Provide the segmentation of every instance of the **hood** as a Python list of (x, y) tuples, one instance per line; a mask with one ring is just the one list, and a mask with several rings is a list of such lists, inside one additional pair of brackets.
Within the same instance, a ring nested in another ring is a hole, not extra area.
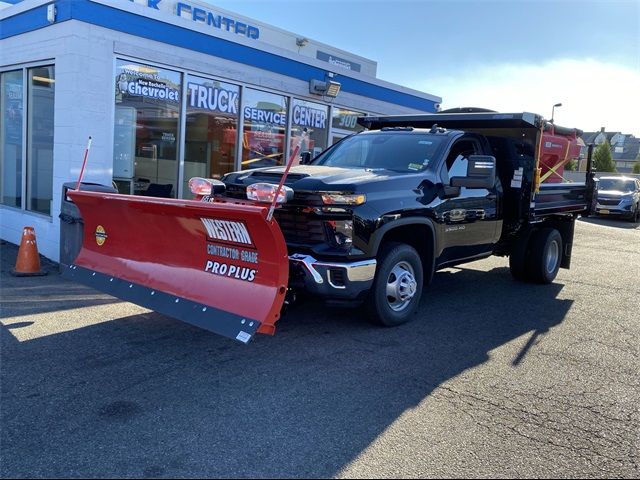
[[(424, 179), (425, 172), (415, 173), (399, 172), (383, 169), (357, 168), (347, 168), (311, 165), (299, 165), (291, 168), (285, 184), (297, 191), (309, 191), (313, 192), (322, 191), (357, 192), (367, 193), (383, 182), (386, 188), (392, 187), (389, 182), (400, 181), (404, 182), (412, 177)], [(286, 167), (269, 167), (260, 169), (230, 173), (223, 178), (224, 183), (247, 186), (256, 182), (279, 183)]]

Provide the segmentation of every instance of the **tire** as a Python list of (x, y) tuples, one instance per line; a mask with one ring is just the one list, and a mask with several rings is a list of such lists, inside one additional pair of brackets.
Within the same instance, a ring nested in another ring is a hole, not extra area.
[(534, 233), (530, 240), (530, 252), (527, 258), (527, 274), (530, 280), (537, 283), (546, 284), (552, 283), (558, 272), (562, 258), (563, 246), (562, 238), (558, 230), (551, 228), (544, 228)]
[(529, 241), (531, 237), (531, 235), (525, 232), (518, 237), (515, 242), (509, 256), (509, 263), (510, 271), (514, 279), (520, 281), (528, 281), (529, 279), (526, 262), (528, 254)]
[(635, 210), (628, 219), (630, 222), (637, 223), (640, 221), (640, 204), (637, 204)]
[(378, 266), (372, 287), (369, 293), (366, 303), (366, 308), (369, 319), (374, 323), (390, 327), (403, 324), (410, 320), (418, 306), (424, 284), (422, 260), (414, 248), (406, 244), (394, 242), (389, 242), (382, 247), (378, 258)]

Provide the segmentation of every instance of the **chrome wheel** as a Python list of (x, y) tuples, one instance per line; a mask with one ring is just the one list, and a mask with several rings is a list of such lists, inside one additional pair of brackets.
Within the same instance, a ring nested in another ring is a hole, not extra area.
[(409, 263), (402, 261), (396, 264), (391, 270), (386, 283), (386, 296), (389, 307), (396, 312), (400, 312), (406, 309), (417, 292), (417, 283), (413, 269)]
[(546, 253), (545, 264), (546, 269), (547, 273), (552, 274), (556, 269), (560, 254), (558, 242), (554, 240), (550, 243)]

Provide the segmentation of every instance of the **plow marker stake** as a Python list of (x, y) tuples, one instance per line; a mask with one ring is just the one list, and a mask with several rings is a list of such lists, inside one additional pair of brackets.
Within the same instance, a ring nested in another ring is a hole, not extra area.
[(68, 194), (79, 209), (84, 221), (84, 235), (82, 248), (74, 263), (65, 271), (65, 276), (120, 298), (244, 343), (248, 342), (255, 332), (273, 334), (285, 296), (288, 279), (288, 257), (284, 239), (277, 222), (265, 220), (268, 207), (226, 202), (205, 202), (69, 190)]

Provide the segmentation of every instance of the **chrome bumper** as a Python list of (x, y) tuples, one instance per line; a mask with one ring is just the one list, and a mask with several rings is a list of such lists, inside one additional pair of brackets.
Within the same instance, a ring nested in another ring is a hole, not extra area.
[(347, 263), (338, 263), (318, 261), (312, 256), (300, 254), (289, 255), (291, 271), (291, 283), (295, 286), (297, 282), (302, 282), (305, 290), (316, 295), (347, 299), (356, 299), (364, 292), (369, 290), (374, 280), (377, 261), (373, 259)]

